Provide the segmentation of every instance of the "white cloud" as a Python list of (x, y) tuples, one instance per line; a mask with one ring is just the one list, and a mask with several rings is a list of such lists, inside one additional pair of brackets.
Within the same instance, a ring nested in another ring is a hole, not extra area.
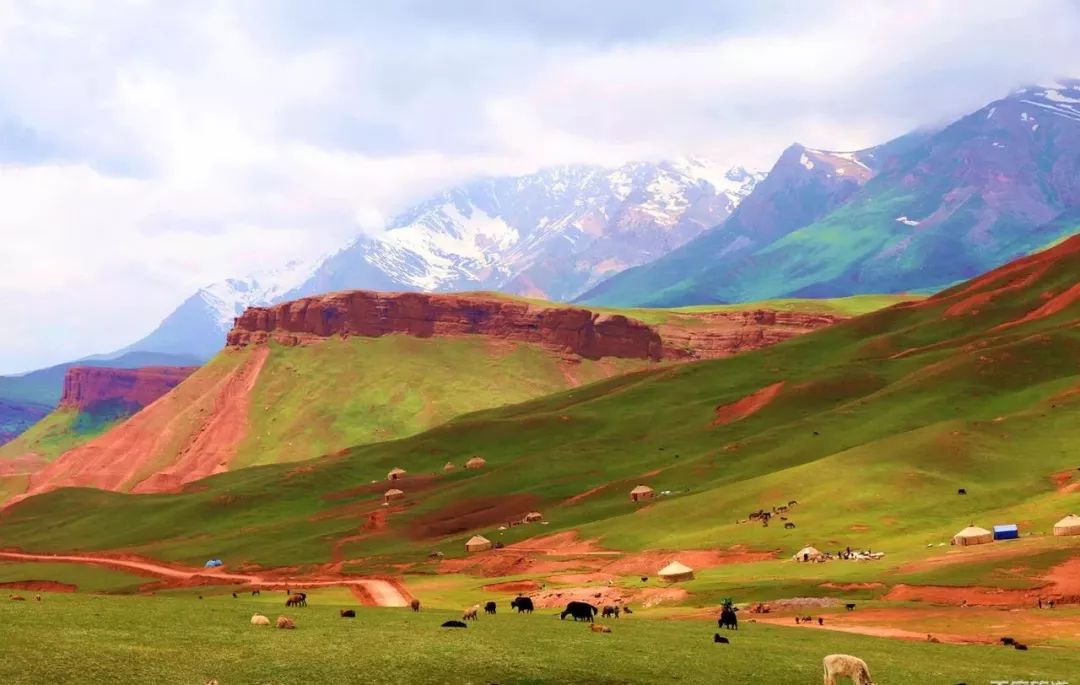
[(795, 2), (783, 16), (736, 4), (659, 11), (650, 3), (612, 2), (603, 23), (578, 2), (553, 2), (540, 14), (523, 4), (475, 2), (452, 15), (444, 4), (413, 3), (414, 12), (342, 2), (326, 21), (292, 3), (202, 0), (189, 3), (122, 2), (88, 5), (0, 2), (0, 130), (9, 121), (36, 143), (22, 148), (0, 139), (0, 179), (0, 372), (16, 371), (120, 347), (145, 333), (195, 288), (220, 278), (331, 250), (361, 231), (376, 232), (404, 205), (440, 187), (477, 174), (523, 173), (545, 165), (575, 162), (611, 163), (697, 152), (735, 163), (768, 166), (782, 147), (796, 140), (821, 148), (857, 148), (973, 108), (1023, 82), (1080, 73), (1080, 22), (1074, 5), (1064, 1), (1001, 2), (825, 3), (809, 14)]

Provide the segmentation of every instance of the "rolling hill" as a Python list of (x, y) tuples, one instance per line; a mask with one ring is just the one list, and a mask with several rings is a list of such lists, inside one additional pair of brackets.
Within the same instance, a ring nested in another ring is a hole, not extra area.
[(831, 297), (866, 292), (933, 291), (953, 284), (1045, 247), (1080, 230), (1080, 156), (1080, 81), (1072, 80), (1055, 85), (1023, 88), (933, 133), (919, 133), (868, 151), (838, 154), (793, 146), (728, 221), (654, 262), (616, 275), (578, 299), (597, 305), (674, 306), (697, 303), (750, 301), (779, 297)]
[[(335, 563), (340, 570), (369, 570), (405, 563), (412, 571), (455, 570), (503, 577), (555, 568), (602, 568), (603, 558), (583, 557), (558, 565), (575, 550), (566, 540), (623, 551), (725, 549), (732, 555), (789, 555), (804, 544), (888, 550), (888, 566), (828, 567), (848, 578), (871, 572), (875, 581), (905, 572), (901, 564), (927, 556), (926, 548), (971, 523), (1019, 522), (1024, 534), (1040, 534), (1077, 503), (1080, 396), (1080, 237), (918, 302), (903, 303), (773, 346), (724, 359), (652, 367), (515, 405), (473, 413), (409, 438), (349, 449), (333, 457), (222, 474), (191, 484), (182, 493), (149, 497), (80, 488), (62, 489), (26, 499), (4, 510), (0, 525), (4, 542), (30, 550), (118, 550), (167, 560), (200, 561), (211, 554), (266, 567)], [(743, 595), (805, 591), (816, 571), (786, 570), (783, 581), (770, 579), (774, 567), (762, 561), (756, 583), (773, 584)], [(746, 524), (746, 513), (796, 500), (789, 527)], [(463, 542), (477, 532), (506, 543), (509, 548), (464, 559)], [(405, 496), (382, 507), (386, 473), (396, 466), (409, 472), (397, 485)], [(548, 526), (498, 527), (530, 510), (542, 511)], [(719, 569), (693, 586), (707, 594), (732, 585)], [(627, 494), (636, 484), (652, 485), (659, 497), (638, 505)], [(487, 460), (483, 469), (442, 471), (446, 461), (459, 466), (474, 454)], [(427, 559), (432, 548), (447, 554), (442, 562)], [(546, 550), (557, 557), (535, 558)]]
[[(774, 308), (704, 308), (687, 311), (634, 311), (632, 319), (617, 311), (592, 311), (485, 293), (441, 296), (409, 293), (385, 294), (355, 291), (297, 300), (268, 308), (251, 308), (238, 319), (224, 351), (159, 400), (109, 431), (76, 431), (71, 412), (63, 409), (0, 455), (22, 459), (7, 465), (6, 495), (41, 492), (61, 486), (87, 486), (134, 492), (168, 491), (211, 474), (255, 465), (302, 461), (361, 444), (401, 439), (471, 411), (515, 403), (666, 362), (719, 357), (775, 343), (849, 317), (851, 312), (885, 305), (886, 300), (871, 298), (816, 303), (780, 302)], [(39, 451), (36, 461), (24, 458)]]

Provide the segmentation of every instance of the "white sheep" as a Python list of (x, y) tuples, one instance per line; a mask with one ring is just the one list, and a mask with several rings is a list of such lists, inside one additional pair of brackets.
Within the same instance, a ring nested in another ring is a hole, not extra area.
[(264, 626), (269, 626), (271, 621), (265, 616), (257, 613), (252, 616), (251, 621), (251, 625)]
[(862, 660), (853, 656), (841, 654), (832, 654), (823, 658), (824, 674), (824, 685), (836, 685), (836, 677), (850, 677), (855, 685), (873, 685), (867, 664)]

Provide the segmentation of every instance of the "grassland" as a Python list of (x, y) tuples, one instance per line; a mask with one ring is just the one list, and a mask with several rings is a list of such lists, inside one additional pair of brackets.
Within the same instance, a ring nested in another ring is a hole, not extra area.
[(252, 394), (251, 429), (233, 464), (233, 469), (256, 464), (298, 461), (323, 455), (354, 445), (400, 439), (415, 434), (464, 413), (519, 402), (643, 367), (640, 360), (607, 359), (569, 364), (555, 354), (535, 346), (483, 338), (424, 339), (397, 335), (374, 338), (329, 339), (317, 345), (298, 347), (274, 346)]
[(456, 612), (358, 608), (356, 620), (339, 619), (336, 609), (353, 604), (341, 593), (312, 594), (310, 608), (289, 611), (299, 626), (294, 632), (254, 627), (248, 621), (255, 611), (274, 617), (284, 612), (279, 595), (236, 599), (223, 594), (199, 600), (192, 595), (111, 597), (81, 595), (48, 595), (43, 602), (0, 602), (0, 624), (9, 627), (0, 646), (0, 681), (10, 685), (36, 685), (43, 682), (188, 685), (216, 678), (222, 683), (447, 683), (715, 683), (719, 677), (730, 682), (819, 683), (823, 655), (835, 652), (856, 653), (868, 661), (876, 682), (917, 685), (1019, 678), (1061, 680), (1080, 672), (1080, 656), (1075, 650), (1047, 649), (1025, 653), (998, 647), (930, 644), (745, 623), (729, 645), (712, 644), (715, 622), (702, 620), (664, 621), (638, 617), (612, 622), (612, 634), (590, 634), (584, 625), (555, 619), (549, 614), (484, 616), (464, 630), (443, 630), (437, 626)]
[(153, 580), (121, 571), (102, 567), (67, 563), (32, 562), (24, 563), (0, 562), (0, 583), (47, 581), (67, 585), (81, 592), (108, 592), (119, 593), (135, 591), (141, 586)]
[(10, 442), (0, 447), (0, 459), (17, 457), (29, 453), (34, 453), (46, 461), (51, 461), (65, 452), (102, 434), (120, 421), (114, 418), (105, 419), (92, 416), (70, 408), (60, 408), (53, 411)]

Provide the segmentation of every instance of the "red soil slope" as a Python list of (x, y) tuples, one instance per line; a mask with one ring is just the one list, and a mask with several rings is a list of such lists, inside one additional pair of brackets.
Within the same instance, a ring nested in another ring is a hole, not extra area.
[(656, 361), (715, 358), (768, 345), (839, 321), (840, 316), (759, 310), (671, 316), (672, 322), (655, 327), (623, 315), (599, 313), (580, 308), (541, 304), (481, 295), (437, 295), (417, 293), (382, 293), (367, 291), (349, 291), (305, 298), (266, 308), (251, 308), (238, 318), (228, 337), (229, 346), (242, 347), (272, 340), (288, 345), (305, 344), (336, 335), (375, 337), (396, 333), (420, 337), (480, 335), (535, 344), (590, 359), (609, 357), (644, 359)]
[(179, 384), (198, 368), (196, 367), (149, 367), (134, 369), (91, 367), (71, 367), (65, 374), (63, 393), (58, 406), (83, 411), (92, 411), (100, 405), (118, 403), (127, 406), (138, 408), (147, 406)]
[(770, 403), (779, 393), (786, 383), (782, 381), (765, 387), (732, 403), (715, 408), (715, 417), (713, 422), (715, 426), (723, 425), (744, 419), (759, 411)]
[(65, 454), (31, 477), (28, 491), (12, 501), (62, 487), (93, 487), (111, 490), (134, 490), (138, 492), (160, 492), (224, 470), (245, 434), (250, 394), (269, 351), (263, 347), (221, 377), (215, 377), (211, 368), (192, 377), (192, 383), (182, 385), (186, 392), (185, 398), (170, 392), (106, 434)]

